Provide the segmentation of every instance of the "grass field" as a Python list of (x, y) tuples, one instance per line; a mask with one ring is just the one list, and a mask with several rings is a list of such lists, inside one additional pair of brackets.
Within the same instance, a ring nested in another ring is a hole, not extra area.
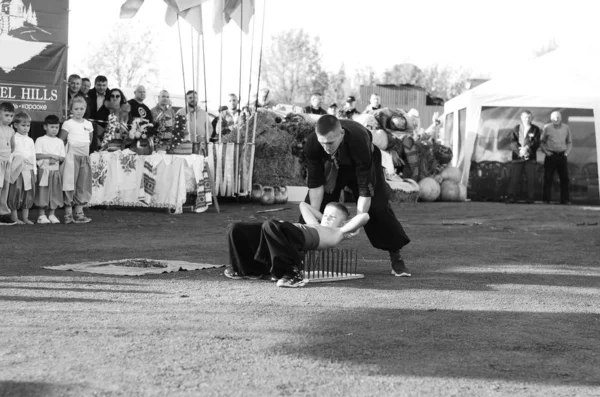
[[(414, 275), (411, 279), (391, 277), (387, 253), (372, 249), (364, 233), (347, 244), (360, 250), (359, 272), (366, 274), (364, 279), (324, 284), (309, 284), (303, 289), (279, 289), (270, 281), (236, 281), (225, 278), (219, 269), (130, 278), (44, 270), (42, 266), (88, 261), (143, 257), (220, 264), (228, 263), (225, 227), (233, 220), (261, 220), (260, 206), (224, 203), (221, 213), (171, 215), (158, 211), (89, 210), (93, 222), (86, 225), (46, 225), (4, 227), (0, 232), (0, 396), (473, 396), (600, 396), (600, 210), (574, 206), (542, 205), (510, 205), (491, 203), (435, 203), (393, 207), (413, 241), (402, 252)], [(272, 214), (280, 219), (295, 220), (299, 214), (295, 204), (286, 205), (293, 209)]]

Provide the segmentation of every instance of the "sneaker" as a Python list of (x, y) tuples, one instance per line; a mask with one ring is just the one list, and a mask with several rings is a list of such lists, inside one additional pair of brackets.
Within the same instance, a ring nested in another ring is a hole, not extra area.
[(74, 223), (88, 223), (92, 221), (92, 219), (85, 216), (86, 215), (82, 212), (74, 215), (73, 220)]
[(69, 224), (74, 222), (73, 215), (71, 214), (65, 214), (64, 217), (64, 222), (65, 224)]
[(226, 268), (224, 272), (224, 276), (225, 276), (228, 278), (236, 280), (244, 279), (245, 277), (239, 273), (234, 270), (233, 267), (230, 266)]
[(50, 224), (51, 222), (47, 216), (45, 215), (41, 216), (40, 215), (37, 219), (37, 223), (40, 224)]
[(8, 226), (17, 224), (18, 223), (14, 221), (9, 214), (5, 214), (7, 215), (0, 215), (0, 226)]
[(308, 282), (308, 280), (307, 279), (303, 279), (300, 274), (297, 274), (292, 277), (286, 276), (285, 276), (277, 281), (277, 287), (288, 288), (294, 288), (301, 287), (305, 286)]
[(406, 266), (403, 259), (400, 257), (399, 259), (395, 259), (392, 263), (392, 275), (399, 277), (411, 277), (411, 273), (410, 271)]
[(60, 224), (60, 222), (58, 218), (54, 215), (50, 215), (47, 219), (48, 219), (50, 223), (55, 224)]

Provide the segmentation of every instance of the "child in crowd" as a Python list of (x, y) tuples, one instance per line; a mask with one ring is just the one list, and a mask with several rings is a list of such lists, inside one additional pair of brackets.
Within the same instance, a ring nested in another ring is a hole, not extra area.
[[(85, 99), (81, 97), (74, 97), (71, 102), (72, 118), (63, 123), (60, 134), (60, 138), (67, 143), (66, 156), (61, 168), (62, 174), (63, 196), (65, 210), (64, 223), (87, 223), (92, 220), (86, 217), (83, 211), (84, 207), (91, 198), (92, 188), (91, 169), (89, 153), (89, 147), (92, 139), (93, 129), (92, 123), (83, 118), (87, 107)], [(73, 205), (76, 209), (73, 215)]]
[(10, 216), (11, 212), (7, 204), (9, 186), (8, 179), (10, 172), (10, 158), (11, 154), (14, 149), (14, 139), (15, 131), (10, 125), (13, 121), (15, 110), (14, 106), (8, 102), (0, 103), (0, 225), (14, 225), (15, 223)]
[[(34, 225), (29, 219), (29, 210), (33, 205), (35, 197), (36, 185), (36, 154), (34, 142), (28, 135), (30, 128), (31, 118), (25, 113), (18, 113), (14, 118), (13, 125), (17, 133), (14, 137), (14, 150), (11, 156), (10, 179), (8, 198), (7, 202), (8, 206), (11, 210), (11, 219), (18, 224), (23, 224)], [(22, 213), (22, 221), (18, 219), (18, 210), (20, 209)]]
[[(60, 224), (59, 220), (55, 215), (55, 210), (63, 205), (63, 199), (62, 180), (59, 166), (64, 160), (66, 155), (64, 142), (57, 137), (60, 129), (60, 122), (58, 117), (54, 115), (50, 115), (45, 118), (44, 128), (46, 135), (39, 138), (35, 141), (35, 149), (38, 167), (38, 185), (35, 203), (39, 210), (39, 215), (37, 221), (40, 224)], [(48, 211), (48, 216), (46, 216), (46, 208)]]

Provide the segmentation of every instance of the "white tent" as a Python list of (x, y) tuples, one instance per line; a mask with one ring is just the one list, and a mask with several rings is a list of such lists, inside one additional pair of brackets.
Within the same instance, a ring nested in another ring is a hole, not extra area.
[[(518, 123), (518, 115), (521, 109), (528, 109), (533, 112), (536, 123), (540, 126), (548, 122), (550, 112), (555, 109), (571, 109), (574, 116), (564, 121), (571, 125), (575, 140), (585, 135), (578, 148), (574, 141), (574, 149), (570, 159), (584, 163), (589, 167), (595, 164), (596, 172), (600, 169), (600, 72), (600, 52), (589, 48), (579, 50), (574, 48), (564, 49), (560, 48), (539, 58), (524, 62), (518, 62), (502, 76), (493, 79), (446, 102), (445, 107), (445, 127), (444, 142), (452, 147), (455, 154), (452, 164), (462, 169), (462, 182), (466, 185), (468, 181), (471, 161), (493, 161), (506, 162), (510, 160), (508, 148), (504, 150), (497, 150), (500, 128), (511, 128)], [(538, 162), (542, 160), (538, 152)]]

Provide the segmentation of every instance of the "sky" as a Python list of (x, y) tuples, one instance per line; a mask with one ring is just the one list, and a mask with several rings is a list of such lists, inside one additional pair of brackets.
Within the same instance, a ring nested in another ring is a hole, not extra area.
[[(253, 32), (243, 36), (242, 70), (240, 74), (240, 30), (232, 23), (225, 27), (222, 37), (213, 33), (210, 20), (212, 3), (208, 0), (204, 12), (207, 89), (210, 103), (230, 92), (239, 92), (241, 76), (242, 93), (247, 95), (249, 80), (256, 86), (261, 30), (264, 10), (264, 47), (268, 47), (271, 36), (291, 28), (304, 29), (309, 35), (320, 38), (323, 66), (333, 73), (343, 64), (351, 77), (355, 70), (370, 65), (379, 73), (396, 64), (408, 62), (421, 67), (437, 64), (470, 69), (476, 77), (493, 77), (532, 58), (535, 50), (554, 40), (561, 47), (587, 45), (598, 37), (600, 2), (593, 0), (548, 1), (528, 0), (489, 1), (485, 0), (360, 0), (258, 0)], [(90, 26), (108, 26), (119, 21), (120, 7), (124, 0), (70, 0), (69, 37), (69, 73), (82, 63), (92, 43), (99, 41), (105, 29), (90, 34)], [(183, 91), (182, 67), (178, 26), (170, 28), (164, 23), (165, 3), (161, 0), (146, 0), (135, 19), (120, 22), (151, 27), (160, 36), (157, 48), (162, 87), (146, 87), (151, 90), (167, 89), (173, 93)], [(199, 47), (191, 42), (191, 27), (183, 21), (181, 27), (187, 89), (194, 85), (192, 53)], [(250, 68), (250, 47), (254, 37), (253, 64)], [(223, 67), (220, 67), (221, 41), (223, 45)], [(201, 98), (204, 89), (200, 83)]]

